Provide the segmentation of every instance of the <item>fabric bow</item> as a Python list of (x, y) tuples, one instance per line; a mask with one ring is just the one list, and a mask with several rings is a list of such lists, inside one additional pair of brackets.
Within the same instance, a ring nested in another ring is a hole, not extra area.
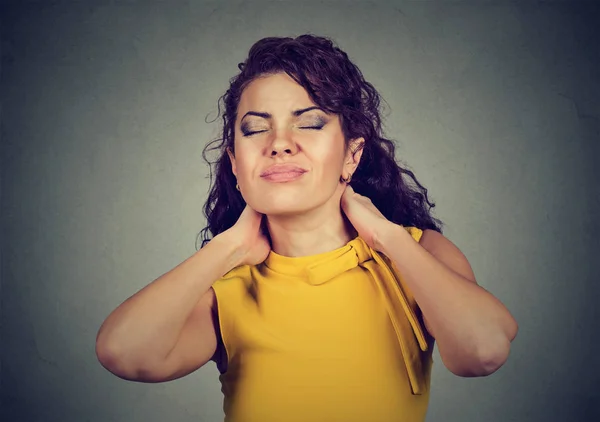
[[(427, 385), (425, 361), (422, 353), (430, 349), (422, 327), (413, 308), (409, 302), (401, 275), (395, 269), (393, 265), (390, 267), (379, 253), (368, 246), (362, 238), (358, 237), (348, 243), (349, 248), (342, 249), (339, 253), (324, 260), (309, 265), (306, 269), (308, 273), (308, 282), (313, 285), (323, 284), (338, 275), (359, 265), (369, 271), (378, 287), (383, 299), (399, 343), (411, 386), (412, 393), (416, 395), (422, 394), (426, 391)], [(329, 265), (332, 260), (336, 260), (336, 265)]]

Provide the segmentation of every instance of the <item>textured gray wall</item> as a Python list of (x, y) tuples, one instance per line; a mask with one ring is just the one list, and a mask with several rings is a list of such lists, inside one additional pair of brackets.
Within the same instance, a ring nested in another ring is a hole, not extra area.
[(516, 316), (521, 328), (507, 364), (491, 377), (475, 379), (456, 378), (444, 368), (436, 351), (429, 421), (600, 421), (599, 365), (597, 361), (599, 244), (600, 72), (598, 6), (580, 2), (398, 2), (238, 3), (20, 1), (5, 3), (2, 10), (2, 169), (1, 376), (3, 421), (220, 421), (222, 400), (214, 363), (183, 379), (159, 385), (124, 382), (102, 368), (94, 355), (95, 335), (104, 318), (123, 300), (194, 253), (196, 236), (203, 226), (202, 208), (208, 190), (207, 169), (200, 155), (203, 145), (218, 134), (220, 119), (207, 125), (217, 114), (216, 104), (253, 42), (265, 36), (297, 35), (308, 32), (334, 37), (386, 99), (386, 132), (399, 143), (398, 156), (411, 166), (436, 203), (435, 214), (446, 223), (445, 234), (468, 256), (480, 284), (499, 297)]

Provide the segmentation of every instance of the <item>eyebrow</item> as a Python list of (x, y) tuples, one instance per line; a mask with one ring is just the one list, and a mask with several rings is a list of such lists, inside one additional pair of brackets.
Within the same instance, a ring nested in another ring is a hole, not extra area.
[[(327, 114), (322, 108), (316, 106), (312, 106), (307, 108), (295, 110), (291, 113), (293, 116), (297, 117), (306, 112), (316, 109), (321, 111)], [(265, 112), (248, 111), (242, 118), (241, 120), (242, 120), (247, 116), (251, 115), (261, 117), (267, 119), (273, 118), (272, 114)]]

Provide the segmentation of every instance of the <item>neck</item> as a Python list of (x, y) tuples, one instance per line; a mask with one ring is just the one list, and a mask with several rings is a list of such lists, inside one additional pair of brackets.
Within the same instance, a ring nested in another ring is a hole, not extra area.
[(313, 255), (331, 251), (341, 247), (357, 236), (357, 232), (342, 212), (337, 203), (337, 209), (332, 211), (324, 208), (315, 209), (300, 215), (277, 216), (267, 216), (267, 225), (271, 239), (271, 245), (273, 252), (283, 256), (292, 257), (297, 257)]

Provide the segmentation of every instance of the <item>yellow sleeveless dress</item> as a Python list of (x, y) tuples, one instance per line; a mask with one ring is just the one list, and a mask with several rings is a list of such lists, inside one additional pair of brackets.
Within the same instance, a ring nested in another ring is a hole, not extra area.
[[(220, 376), (224, 398), (225, 422), (420, 422), (425, 420), (428, 403), (434, 339), (425, 332), (418, 306), (391, 260), (369, 247), (362, 238), (357, 237), (334, 251), (303, 257), (287, 257), (271, 252), (263, 263), (256, 266), (240, 266), (230, 271), (213, 284), (217, 302), (221, 335), (227, 354), (227, 369)], [(415, 227), (404, 227), (418, 242), (423, 232)]]

